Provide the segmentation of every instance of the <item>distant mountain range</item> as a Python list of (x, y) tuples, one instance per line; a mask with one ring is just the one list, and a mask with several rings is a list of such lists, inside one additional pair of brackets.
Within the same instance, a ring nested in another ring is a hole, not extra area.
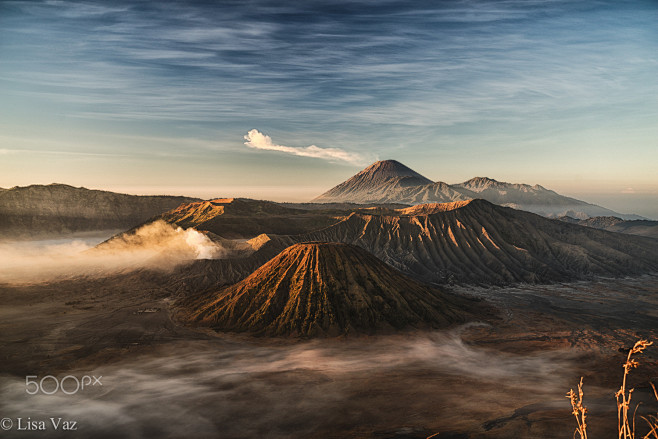
[(536, 213), (548, 217), (568, 216), (581, 219), (600, 216), (613, 216), (628, 220), (644, 219), (638, 215), (618, 213), (606, 208), (562, 195), (538, 185), (516, 184), (501, 182), (485, 177), (476, 177), (465, 182), (451, 185), (443, 182), (434, 182), (394, 160), (384, 160), (373, 164), (349, 179), (311, 201), (317, 203), (401, 203), (411, 205), (426, 203), (440, 203), (481, 198), (496, 204)]
[(658, 222), (643, 220), (628, 221), (636, 215), (623, 215), (595, 205), (563, 196), (539, 186), (502, 183), (486, 178), (475, 178), (456, 186), (433, 182), (398, 162), (390, 160), (376, 163), (310, 203), (279, 203), (236, 198), (224, 198), (204, 201), (196, 198), (179, 196), (137, 196), (71, 186), (63, 184), (37, 185), (0, 190), (0, 239), (42, 239), (63, 237), (86, 233), (127, 230), (158, 218), (185, 228), (192, 227), (214, 233), (226, 239), (251, 238), (260, 234), (295, 235), (330, 226), (353, 212), (371, 213), (378, 210), (394, 210), (421, 203), (463, 201), (482, 198), (497, 204), (534, 212), (550, 217), (561, 217), (583, 225), (612, 231), (656, 237)]
[(18, 239), (25, 238), (54, 237), (89, 231), (112, 230), (120, 230), (132, 227), (162, 213), (175, 208), (183, 203), (196, 202), (196, 198), (176, 196), (144, 196), (130, 195), (98, 190), (92, 190), (60, 184), (34, 185), (0, 190), (0, 238)]

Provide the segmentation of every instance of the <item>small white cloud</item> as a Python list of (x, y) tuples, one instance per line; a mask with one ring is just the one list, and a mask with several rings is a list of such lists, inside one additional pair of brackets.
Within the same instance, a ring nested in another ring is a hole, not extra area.
[(341, 161), (361, 165), (367, 161), (359, 154), (346, 151), (336, 148), (322, 148), (315, 145), (311, 145), (306, 147), (295, 147), (273, 144), (271, 137), (264, 134), (255, 129), (251, 129), (243, 138), (247, 141), (243, 144), (251, 148), (263, 150), (277, 151), (299, 156), (317, 158), (332, 161)]
[(620, 192), (623, 194), (634, 194), (637, 192), (631, 187), (628, 187)]

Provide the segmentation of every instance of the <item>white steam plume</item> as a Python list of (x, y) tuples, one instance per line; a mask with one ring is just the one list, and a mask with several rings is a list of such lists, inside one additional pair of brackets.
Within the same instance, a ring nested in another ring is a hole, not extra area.
[(141, 227), (133, 233), (121, 235), (95, 247), (78, 240), (56, 245), (50, 242), (24, 242), (0, 243), (0, 283), (22, 283), (43, 282), (77, 276), (100, 276), (142, 268), (169, 270), (180, 264), (197, 259), (215, 259), (225, 257), (227, 252), (223, 247), (210, 240), (207, 236), (193, 229), (185, 230), (162, 221), (158, 221)]
[(338, 148), (322, 148), (315, 145), (311, 145), (306, 147), (293, 147), (274, 144), (270, 136), (264, 134), (255, 129), (251, 129), (243, 138), (247, 141), (243, 144), (253, 149), (277, 151), (298, 156), (317, 158), (332, 161), (342, 161), (354, 164), (361, 165), (367, 162), (360, 154), (346, 151)]

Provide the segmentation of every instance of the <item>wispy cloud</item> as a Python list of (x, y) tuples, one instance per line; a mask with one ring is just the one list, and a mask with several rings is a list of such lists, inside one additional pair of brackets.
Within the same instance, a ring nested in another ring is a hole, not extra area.
[[(515, 123), (532, 115), (546, 118), (569, 111), (588, 114), (592, 108), (646, 102), (645, 95), (656, 88), (642, 80), (655, 72), (655, 60), (647, 46), (652, 36), (646, 29), (650, 20), (627, 13), (628, 25), (618, 24), (609, 11), (591, 12), (567, 2), (446, 2), (429, 6), (388, 1), (374, 9), (368, 1), (318, 3), (312, 8), (279, 5), (257, 0), (252, 6), (167, 2), (140, 5), (120, 0), (111, 8), (90, 1), (9, 2), (24, 13), (4, 18), (3, 25), (9, 45), (0, 71), (9, 93), (64, 104), (67, 116), (104, 120), (174, 120), (192, 122), (232, 119), (228, 123), (256, 119), (285, 123), (292, 118), (325, 130), (329, 124), (352, 126), (355, 135), (378, 125), (432, 128), (493, 121)], [(631, 28), (633, 39), (616, 39), (616, 35), (630, 31), (609, 32), (603, 27), (587, 26), (591, 13), (604, 24)], [(378, 143), (396, 142), (388, 132), (379, 136)], [(256, 99), (262, 104), (256, 108), (249, 104)], [(66, 13), (66, 20), (52, 20)], [(645, 83), (641, 91), (634, 85)]]
[(270, 136), (264, 134), (255, 129), (251, 129), (244, 137), (246, 141), (244, 144), (250, 148), (262, 150), (276, 151), (299, 156), (317, 158), (336, 162), (339, 161), (361, 165), (366, 163), (365, 158), (357, 153), (350, 152), (337, 148), (322, 148), (315, 145), (311, 145), (306, 147), (293, 147), (274, 144)]
[[(142, 135), (153, 139), (105, 143), (91, 139), (95, 150), (116, 150), (153, 156), (174, 150), (171, 140), (195, 138), (216, 140), (217, 145), (183, 141), (179, 149), (192, 157), (197, 150), (217, 149), (220, 143), (230, 154), (247, 149), (235, 139), (253, 127), (287, 134), (283, 143), (300, 147), (251, 142), (251, 148), (316, 158), (314, 165), (321, 168), (326, 161), (357, 163), (358, 157), (404, 150), (403, 159), (410, 165), (426, 162), (446, 179), (466, 179), (475, 162), (491, 151), (484, 172), (494, 176), (492, 160), (509, 171), (507, 179), (520, 179), (521, 158), (543, 163), (547, 148), (569, 154), (582, 150), (581, 161), (571, 158), (575, 168), (585, 166), (595, 149), (603, 162), (613, 163), (618, 142), (633, 150), (627, 157), (654, 157), (657, 107), (658, 83), (655, 79), (658, 34), (655, 2), (543, 1), (539, 0), (414, 2), (358, 0), (322, 0), (301, 4), (255, 0), (248, 2), (144, 2), (116, 0), (111, 6), (96, 0), (22, 1), (0, 0), (0, 95), (0, 113), (13, 117), (8, 126), (44, 139), (52, 138), (50, 126), (80, 126), (103, 135), (101, 131)], [(616, 174), (638, 175), (638, 163), (628, 159), (626, 167), (616, 166)], [(7, 143), (0, 147), (11, 150), (22, 146)], [(641, 174), (650, 180), (650, 170), (645, 166)], [(561, 178), (568, 178), (568, 169), (561, 167)], [(638, 188), (638, 182), (623, 183)]]

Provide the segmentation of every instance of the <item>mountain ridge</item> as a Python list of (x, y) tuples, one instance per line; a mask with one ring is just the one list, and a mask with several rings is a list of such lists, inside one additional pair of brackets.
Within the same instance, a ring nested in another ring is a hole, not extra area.
[(556, 219), (566, 222), (579, 225), (613, 232), (630, 234), (658, 239), (658, 221), (646, 220), (625, 220), (619, 217), (609, 216), (593, 217), (585, 219), (578, 219), (566, 216), (564, 216)]
[(0, 192), (0, 237), (13, 238), (36, 238), (42, 236), (60, 236), (80, 232), (125, 229), (141, 223), (148, 219), (186, 203), (200, 200), (193, 197), (175, 196), (132, 195), (73, 186), (59, 183), (53, 183), (48, 185), (33, 185), (21, 187), (17, 186)]
[(241, 280), (285, 248), (296, 243), (313, 241), (346, 243), (361, 247), (383, 261), (418, 281), (434, 284), (464, 284), (503, 285), (519, 283), (546, 283), (590, 279), (600, 276), (614, 277), (658, 272), (658, 241), (652, 238), (622, 234), (571, 224), (530, 213), (496, 205), (485, 200), (477, 199), (444, 204), (422, 205), (399, 209), (364, 209), (353, 212), (332, 225), (307, 233), (296, 235), (263, 235), (257, 238), (263, 244), (248, 257), (238, 260), (212, 260), (196, 261), (180, 273), (178, 284), (182, 292), (197, 291)]
[(653, 239), (615, 233), (568, 224), (531, 213), (500, 206), (481, 199), (476, 199), (468, 202), (454, 203), (448, 208), (412, 215), (397, 215), (354, 213), (340, 222), (321, 230), (293, 238), (304, 241), (316, 240), (349, 243), (360, 246), (386, 262), (417, 279), (429, 282), (443, 283), (451, 278), (460, 282), (471, 283), (500, 284), (520, 282), (540, 283), (556, 281), (581, 279), (596, 275), (617, 275), (655, 272), (658, 268), (658, 246)]

